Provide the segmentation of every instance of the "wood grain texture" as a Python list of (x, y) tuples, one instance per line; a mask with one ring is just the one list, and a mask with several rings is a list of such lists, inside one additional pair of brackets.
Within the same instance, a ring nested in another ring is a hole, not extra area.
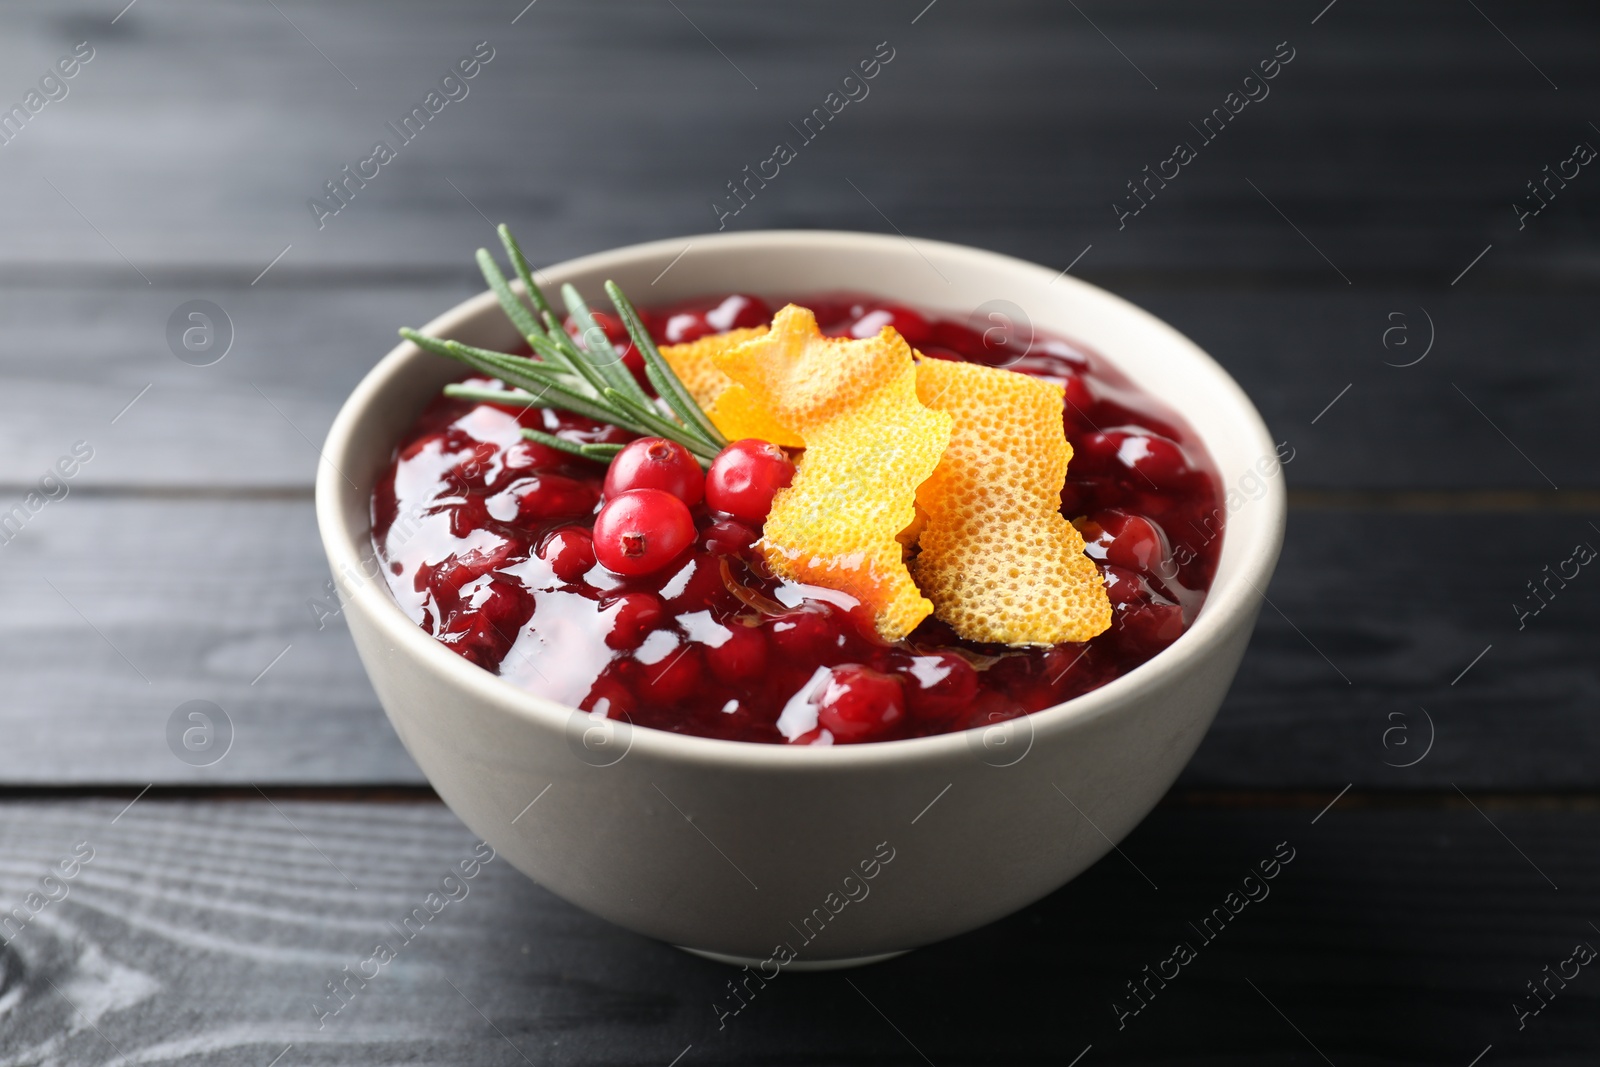
[[(238, 5), (222, 9), (189, 1), (138, 5), (115, 23), (42, 3), (10, 9), (0, 62), (15, 75), (5, 92), (17, 96), (73, 42), (88, 38), (98, 50), (64, 100), (47, 105), (5, 152), (0, 188), (11, 207), (1, 265), (13, 276), (86, 264), (142, 285), (126, 259), (148, 274), (212, 267), (247, 282), (287, 245), (295, 246), (271, 275), (276, 283), (302, 269), (462, 263), (486, 215), (511, 221), (552, 258), (717, 226), (711, 203), (744, 166), (760, 163), (881, 39), (895, 47), (893, 64), (729, 226), (858, 228), (945, 237), (1064, 265), (1093, 242), (1085, 269), (1225, 269), (1268, 278), (1294, 272), (1332, 288), (1401, 272), (1445, 287), (1488, 242), (1497, 244), (1473, 285), (1521, 273), (1595, 280), (1594, 198), (1577, 184), (1519, 233), (1511, 203), (1593, 129), (1595, 11), (1580, 4), (1541, 4), (1482, 14), (1468, 5), (1341, 5), (1311, 25), (1320, 5), (1237, 4), (1215, 11), (1173, 1), (1135, 5), (941, 4), (917, 18), (923, 0), (869, 6), (836, 2), (756, 9), (733, 3), (586, 5), (545, 1), (513, 23), (515, 3)], [(491, 65), (320, 232), (306, 201), (357, 160), (479, 40), (496, 49)], [(1209, 145), (1193, 129), (1286, 40), (1295, 60)], [(1120, 231), (1111, 204), (1184, 140), (1200, 155)]]
[[(47, 507), (4, 552), (0, 596), (8, 688), (0, 713), (0, 783), (415, 783), (421, 780), (378, 708), (342, 624), (335, 616), (321, 630), (311, 602), (324, 601), (327, 574), (308, 501), (127, 499), (80, 495)], [(1366, 786), (1403, 788), (1600, 789), (1600, 728), (1594, 717), (1593, 636), (1600, 624), (1600, 579), (1587, 567), (1521, 628), (1512, 602), (1535, 606), (1525, 583), (1546, 578), (1582, 540), (1600, 547), (1600, 513), (1485, 514), (1297, 511), (1254, 641), (1224, 708), (1182, 783), (1194, 787)], [(218, 703), (234, 722), (235, 746), (220, 763), (197, 770), (175, 759), (166, 741), (166, 722), (180, 704), (196, 698)], [(1494, 647), (1455, 684), (1450, 683), (1489, 645)], [(1437, 743), (1414, 767), (1429, 738), (1429, 715)]]
[[(312, 1006), (343, 967), (355, 968), (474, 846), (474, 839), (439, 805), (139, 802), (116, 819), (125, 800), (6, 804), (0, 828), (0, 894), (13, 907), (81, 840), (95, 856), (1, 953), (0, 1064), (88, 1063), (305, 1063), (666, 1064), (682, 1052), (682, 1063), (1068, 1063), (1092, 1044), (1084, 1063), (1314, 1063), (1465, 1064), (1492, 1043), (1494, 1063), (1585, 1064), (1600, 1037), (1600, 989), (1588, 967), (1519, 1031), (1513, 1005), (1546, 965), (1557, 966), (1579, 941), (1600, 942), (1591, 922), (1600, 905), (1600, 819), (1595, 812), (1458, 804), (1447, 810), (1361, 807), (1348, 798), (1319, 816), (1316, 805), (1267, 812), (1161, 808), (1098, 866), (1047, 899), (995, 925), (863, 971), (814, 975), (782, 973), (719, 1030), (714, 1008), (734, 971), (616, 929), (549, 895), (495, 859), (320, 1029)], [(1273, 854), (1293, 857), (1209, 943), (1193, 930)], [(1125, 986), (1170, 955), (1181, 940), (1198, 955), (1119, 1028), (1115, 1005), (1134, 1006)], [(899, 849), (938, 847), (936, 819), (896, 833)]]
[[(273, 289), (195, 285), (183, 288), (50, 287), (13, 289), (0, 296), (0, 318), (18, 331), (0, 359), (0, 449), (0, 483), (20, 489), (37, 480), (76, 441), (87, 441), (96, 454), (73, 479), (74, 486), (185, 490), (226, 488), (310, 490), (322, 443), (340, 404), (364, 374), (396, 343), (400, 325), (418, 326), (483, 286), (466, 284), (472, 266), (469, 251), (461, 262), (461, 282)], [(214, 365), (198, 367), (177, 360), (167, 346), (167, 321), (177, 307), (193, 299), (211, 300), (232, 320), (233, 349)]]
[[(335, 608), (323, 585), (328, 580), (309, 501), (112, 500), (72, 496), (41, 511), (19, 538), (3, 548), (6, 566), (0, 570), (0, 598), (14, 627), (5, 642), (7, 693), (0, 715), (6, 782), (417, 781), (420, 777), (378, 707), (344, 627), (335, 620), (319, 631), (309, 600)], [(169, 748), (166, 725), (179, 706), (194, 699), (220, 704), (234, 726), (233, 746), (218, 763), (201, 769), (181, 763)]]

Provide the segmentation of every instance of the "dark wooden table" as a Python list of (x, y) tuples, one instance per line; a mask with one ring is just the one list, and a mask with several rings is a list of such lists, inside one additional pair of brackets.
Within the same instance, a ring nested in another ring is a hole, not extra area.
[[(1574, 146), (1600, 146), (1600, 17), (1589, 4), (1297, 2), (1270, 4), (933, 2), (767, 5), (695, 2), (402, 4), (110, 2), (12, 5), (0, 14), (0, 104), (23, 103), (25, 120), (0, 150), (0, 512), (23, 503), (26, 522), (0, 549), (0, 913), (30, 918), (0, 952), (0, 1064), (627, 1063), (1592, 1064), (1600, 1060), (1600, 971), (1570, 961), (1578, 944), (1600, 945), (1600, 577), (1584, 569), (1537, 603), (1528, 594), (1584, 542), (1600, 546), (1599, 173)], [(895, 58), (730, 226), (893, 230), (984, 246), (1071, 270), (1164, 316), (1227, 365), (1293, 451), (1289, 540), (1253, 645), (1213, 731), (1172, 794), (1122, 848), (1068, 887), (995, 926), (857, 973), (789, 976), (720, 1031), (712, 1008), (728, 972), (580, 913), (500, 863), (321, 1030), (312, 1006), (473, 842), (435, 797), (386, 724), (341, 626), (315, 622), (326, 574), (310, 508), (316, 448), (342, 398), (406, 323), (419, 323), (479, 288), (470, 255), (506, 219), (544, 260), (717, 227), (713, 201), (884, 40)], [(476, 79), (321, 229), (308, 204), (481, 41), (494, 52)], [(1140, 1007), (1128, 990), (1283, 841), (1297, 857), (1272, 888)], [(221, 306), (234, 335), (226, 358), (203, 368), (173, 358), (166, 324), (191, 299)], [(234, 736), (224, 759), (197, 769), (172, 755), (168, 721), (190, 699), (225, 708)], [(1199, 151), (1136, 215), (1126, 187), (1183, 140)], [(1210, 141), (1196, 128), (1276, 54), (1276, 76)], [(74, 446), (93, 453), (37, 512), (25, 498)], [(94, 52), (27, 111), (26, 93), (82, 40)]]

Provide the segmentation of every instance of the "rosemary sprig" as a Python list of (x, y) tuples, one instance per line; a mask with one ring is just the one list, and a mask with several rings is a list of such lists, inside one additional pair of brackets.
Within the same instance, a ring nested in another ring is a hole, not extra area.
[[(479, 267), (507, 316), (534, 351), (534, 359), (426, 336), (406, 327), (399, 334), (425, 350), (462, 363), (507, 385), (507, 390), (459, 384), (445, 386), (445, 395), (518, 407), (558, 408), (641, 435), (662, 436), (682, 445), (706, 468), (727, 442), (674, 373), (643, 326), (636, 309), (614, 282), (607, 280), (604, 286), (644, 363), (646, 376), (659, 396), (652, 398), (640, 385), (578, 291), (571, 284), (562, 286), (563, 303), (580, 328), (581, 345), (571, 338), (533, 278), (532, 268), (505, 224), (497, 232), (529, 302), (524, 304), (487, 248), (476, 251)], [(524, 438), (585, 458), (607, 463), (620, 449), (620, 445), (577, 442), (532, 429), (522, 430)]]

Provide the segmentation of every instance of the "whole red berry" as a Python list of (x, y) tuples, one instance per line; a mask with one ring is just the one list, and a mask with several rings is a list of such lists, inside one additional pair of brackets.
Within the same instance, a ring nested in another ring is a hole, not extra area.
[(580, 709), (605, 718), (626, 720), (632, 717), (630, 713), (637, 700), (631, 691), (616, 678), (603, 675), (596, 680), (589, 693), (580, 704)]
[(949, 725), (968, 710), (979, 689), (978, 674), (968, 661), (953, 653), (943, 652), (911, 656), (899, 672), (903, 675), (908, 707), (913, 716), (930, 725)]
[(709, 553), (699, 553), (687, 560), (683, 567), (669, 576), (658, 589), (668, 611), (675, 615), (707, 609), (718, 594), (726, 595), (726, 586), (722, 576), (719, 558)]
[(596, 518), (593, 530), (593, 542), (596, 558), (608, 569), (621, 575), (636, 576), (650, 573), (674, 561), (695, 539), (695, 526), (687, 506), (679, 497), (660, 489), (642, 488), (619, 493), (604, 504)]
[(518, 474), (542, 470), (554, 470), (573, 458), (548, 446), (529, 440), (521, 440), (506, 450), (504, 458), (505, 468)]
[(632, 591), (602, 605), (604, 611), (610, 612), (611, 627), (604, 640), (608, 647), (619, 650), (630, 650), (639, 646), (648, 632), (665, 619), (665, 612), (659, 599), (649, 593)]
[(769, 442), (756, 439), (744, 439), (728, 445), (716, 458), (706, 476), (705, 489), (707, 503), (714, 509), (756, 526), (765, 521), (777, 491), (788, 486), (794, 476), (794, 466), (782, 448)]
[(1133, 603), (1119, 610), (1115, 624), (1117, 631), (1127, 640), (1146, 652), (1153, 653), (1173, 643), (1185, 630), (1181, 607), (1168, 603)]
[(1110, 564), (1102, 566), (1103, 583), (1109, 600), (1115, 606), (1146, 602), (1152, 598), (1152, 592), (1146, 580), (1136, 572), (1122, 567)]
[(762, 674), (767, 664), (767, 641), (759, 627), (751, 627), (735, 622), (728, 625), (730, 636), (719, 645), (709, 646), (704, 653), (706, 660), (714, 675), (725, 684), (736, 685), (751, 682)]
[(773, 316), (770, 307), (759, 298), (741, 294), (727, 296), (720, 304), (702, 314), (708, 327), (718, 332), (725, 332), (735, 329), (769, 325)]
[(701, 546), (716, 555), (740, 555), (750, 548), (759, 537), (759, 533), (743, 523), (732, 519), (719, 519), (709, 524), (703, 532)]
[(850, 326), (849, 335), (855, 338), (875, 338), (885, 326), (893, 327), (910, 344), (919, 348), (932, 337), (931, 327), (922, 315), (905, 307), (896, 305), (883, 305), (869, 309), (863, 308), (862, 312)]
[(701, 657), (696, 647), (691, 645), (668, 654), (661, 661), (644, 666), (642, 683), (639, 687), (640, 696), (649, 701), (670, 705), (680, 703), (703, 689)]
[(564, 527), (553, 532), (539, 549), (538, 556), (549, 564), (554, 574), (564, 582), (575, 583), (594, 565), (596, 558), (591, 536), (588, 531), (578, 527)]
[(843, 659), (841, 652), (847, 642), (839, 611), (829, 604), (812, 602), (772, 618), (768, 626), (772, 642), (780, 656), (789, 661), (799, 663)]
[[(590, 484), (558, 474), (544, 473), (520, 480), (508, 488), (490, 507), (490, 515), (502, 521), (519, 521), (527, 523), (579, 517), (593, 512), (597, 496)], [(503, 498), (509, 494), (515, 504), (509, 508)]]
[(700, 502), (704, 495), (705, 479), (699, 464), (683, 445), (658, 437), (647, 437), (633, 441), (612, 459), (604, 483), (604, 493), (607, 499), (634, 489), (655, 489), (670, 493), (691, 507)]
[(818, 723), (832, 733), (836, 742), (847, 743), (871, 740), (891, 731), (904, 718), (904, 696), (900, 679), (857, 664), (847, 664), (832, 668), (827, 687), (818, 703)]
[(1159, 526), (1146, 517), (1116, 509), (1107, 509), (1090, 515), (1083, 521), (1081, 529), (1086, 543), (1086, 552), (1090, 557), (1120, 567), (1136, 570), (1148, 575), (1154, 574), (1170, 555), (1164, 534)]
[(1163, 489), (1178, 486), (1191, 469), (1181, 446), (1165, 436), (1138, 429), (1112, 429), (1083, 435), (1076, 443), (1074, 460), (1080, 459), (1081, 474), (1111, 476), (1139, 488)]

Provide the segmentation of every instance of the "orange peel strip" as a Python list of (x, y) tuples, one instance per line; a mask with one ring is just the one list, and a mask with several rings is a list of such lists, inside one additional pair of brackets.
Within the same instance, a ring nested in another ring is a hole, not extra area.
[(967, 640), (1017, 646), (1086, 641), (1109, 627), (1113, 613), (1097, 567), (1085, 554), (1082, 536), (1060, 513), (1060, 496), (1072, 450), (1062, 431), (1062, 388), (1022, 374), (979, 365), (923, 358), (917, 363), (917, 392), (924, 405), (947, 412), (954, 418), (950, 443), (938, 467), (917, 492), (917, 502), (929, 515), (910, 570), (939, 618)]
[(917, 371), (910, 346), (890, 327), (871, 339), (843, 340), (823, 336), (811, 311), (790, 304), (778, 313), (768, 334), (714, 355), (713, 361), (779, 424), (796, 429), (806, 444), (791, 485), (776, 495), (759, 544), (772, 571), (785, 578), (849, 592), (870, 611), (880, 636), (893, 641), (908, 635), (934, 608), (910, 577), (897, 536), (914, 522), (916, 489), (934, 470), (949, 441), (951, 416), (925, 407), (917, 398)]
[(716, 356), (767, 333), (767, 327), (743, 328), (681, 344), (660, 346), (660, 352), (696, 402), (729, 441), (756, 438), (791, 448), (804, 447), (799, 435), (779, 424), (751, 398), (744, 386), (736, 384), (715, 365)]

